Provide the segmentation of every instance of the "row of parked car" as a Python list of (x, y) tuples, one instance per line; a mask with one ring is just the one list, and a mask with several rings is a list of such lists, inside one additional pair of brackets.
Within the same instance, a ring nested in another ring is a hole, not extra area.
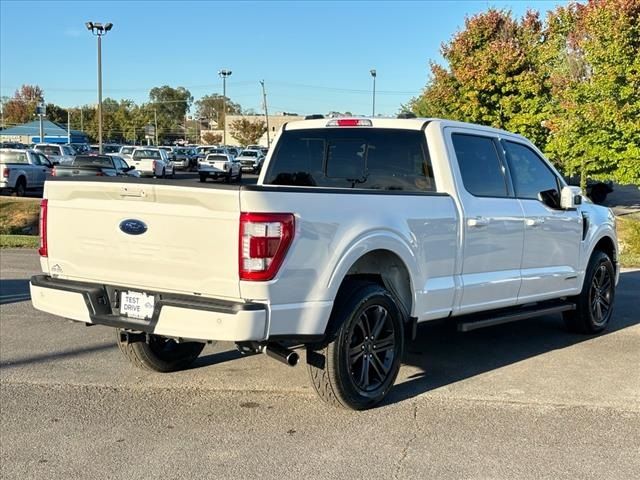
[(36, 144), (31, 147), (19, 144), (1, 144), (0, 149), (0, 193), (12, 193), (18, 196), (23, 196), (30, 190), (41, 190), (46, 179), (51, 176), (125, 176), (166, 178), (175, 176), (176, 170), (197, 171), (201, 182), (205, 182), (208, 178), (224, 180), (228, 182), (241, 180), (243, 170), (257, 173), (261, 170), (267, 150), (257, 145), (241, 150), (235, 147), (219, 146), (215, 145), (178, 147), (162, 146), (158, 147), (136, 146), (103, 145), (103, 154), (98, 153), (98, 147), (81, 144)]

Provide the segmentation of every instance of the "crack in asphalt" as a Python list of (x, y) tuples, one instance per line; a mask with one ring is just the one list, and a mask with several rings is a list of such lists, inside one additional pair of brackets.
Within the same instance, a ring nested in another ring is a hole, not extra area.
[(404, 446), (400, 454), (400, 457), (396, 463), (394, 470), (393, 479), (396, 480), (400, 477), (400, 473), (402, 466), (408, 455), (409, 450), (414, 441), (417, 439), (418, 433), (420, 429), (417, 419), (417, 414), (418, 406), (417, 401), (414, 401), (412, 407), (413, 418), (412, 425), (412, 434), (407, 441)]

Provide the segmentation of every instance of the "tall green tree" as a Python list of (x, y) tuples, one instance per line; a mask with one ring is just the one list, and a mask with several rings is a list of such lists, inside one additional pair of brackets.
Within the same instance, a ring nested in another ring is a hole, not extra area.
[(44, 100), (44, 92), (38, 85), (29, 85), (25, 84), (18, 89), (10, 99), (3, 103), (3, 113), (5, 124), (8, 126), (25, 123), (34, 120), (36, 111), (36, 106)]
[[(224, 109), (225, 97), (218, 94), (204, 95), (202, 98), (195, 102), (196, 108), (196, 116), (201, 119), (214, 120), (220, 128), (224, 125)], [(242, 113), (242, 109), (240, 104), (233, 102), (227, 97), (226, 100), (226, 108), (227, 114), (233, 115)]]
[(150, 104), (147, 106), (154, 109), (157, 115), (158, 133), (159, 138), (163, 141), (170, 141), (184, 137), (184, 130), (185, 116), (193, 102), (193, 97), (189, 91), (183, 87), (174, 88), (166, 85), (161, 87), (155, 87), (149, 91)]
[(418, 115), (448, 118), (484, 124), (520, 133), (531, 139), (567, 174), (580, 173), (583, 187), (587, 178), (610, 179), (623, 183), (640, 183), (640, 2), (636, 0), (589, 0), (585, 3), (558, 7), (541, 22), (536, 12), (529, 12), (520, 20), (515, 20), (509, 12), (492, 9), (468, 19), (463, 30), (441, 48), (445, 65), (431, 64), (429, 80), (422, 94), (411, 101), (409, 107)]
[(244, 118), (231, 122), (230, 128), (231, 134), (244, 146), (257, 143), (262, 136), (266, 131), (266, 124), (263, 120), (251, 121), (245, 118)]
[(559, 8), (549, 16), (550, 37), (559, 46), (552, 64), (553, 93), (560, 107), (549, 121), (550, 137), (547, 152), (570, 174), (580, 173), (582, 187), (586, 186), (586, 178), (613, 179), (621, 183), (632, 183), (640, 185), (640, 3), (636, 0), (592, 0), (583, 5), (577, 4)]
[(539, 52), (535, 47), (543, 41), (544, 33), (537, 13), (530, 11), (519, 22), (507, 11), (492, 9), (465, 20), (465, 29), (455, 35), (453, 39), (442, 46), (442, 54), (447, 62), (447, 66), (431, 63), (431, 78), (422, 94), (411, 102), (410, 107), (417, 115), (441, 117), (473, 122), (510, 130), (526, 135), (542, 147), (545, 143), (547, 133), (542, 123), (548, 116), (550, 93), (549, 83), (539, 68)]

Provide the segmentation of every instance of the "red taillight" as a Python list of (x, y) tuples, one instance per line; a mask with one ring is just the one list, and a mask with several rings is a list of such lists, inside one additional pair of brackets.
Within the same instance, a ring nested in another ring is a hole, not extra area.
[(10, 174), (10, 168), (6, 167), (3, 170), (3, 177), (5, 178), (9, 178)]
[(294, 236), (295, 224), (294, 215), (289, 213), (241, 213), (240, 218), (239, 247), (239, 275), (241, 280), (264, 281), (273, 279), (277, 273), (282, 263)]
[(97, 171), (96, 176), (104, 176), (104, 173), (102, 172), (98, 172)]
[(50, 174), (51, 176), (55, 176), (57, 175), (55, 165), (51, 170)]
[(372, 126), (372, 123), (370, 119), (346, 118), (342, 118), (340, 119), (333, 119), (328, 122), (326, 126), (328, 127), (333, 126), (340, 126), (340, 127), (344, 126), (348, 127), (361, 126)]
[(42, 199), (40, 206), (40, 218), (39, 222), (40, 234), (40, 247), (38, 251), (40, 256), (44, 257), (48, 257), (47, 230), (48, 203), (48, 199)]

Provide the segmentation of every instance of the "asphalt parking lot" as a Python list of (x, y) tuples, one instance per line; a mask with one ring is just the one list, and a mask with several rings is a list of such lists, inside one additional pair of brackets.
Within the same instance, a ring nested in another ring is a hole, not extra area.
[(567, 334), (558, 315), (460, 334), (445, 323), (421, 327), (417, 341), (411, 343), (394, 392), (383, 407), (360, 413), (331, 409), (318, 401), (308, 385), (304, 364), (292, 369), (262, 355), (243, 357), (227, 343), (207, 347), (193, 369), (173, 374), (144, 373), (129, 366), (115, 347), (113, 330), (98, 326), (90, 328), (34, 310), (28, 300), (28, 277), (39, 270), (37, 254), (28, 250), (1, 250), (0, 311), (0, 458), (2, 479), (167, 478), (327, 478), (536, 478), (636, 479), (640, 466), (640, 317), (637, 310), (640, 270), (622, 273), (612, 330), (595, 338)]

